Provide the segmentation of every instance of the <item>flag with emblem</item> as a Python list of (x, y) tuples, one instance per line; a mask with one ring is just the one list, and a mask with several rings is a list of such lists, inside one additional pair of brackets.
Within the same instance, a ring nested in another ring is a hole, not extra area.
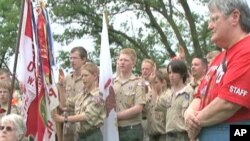
[(102, 27), (101, 42), (100, 61), (100, 69), (99, 86), (100, 90), (103, 94), (105, 101), (105, 106), (107, 113), (107, 117), (104, 122), (104, 126), (102, 127), (103, 137), (103, 141), (119, 141), (118, 131), (117, 126), (117, 121), (115, 109), (115, 95), (114, 91), (112, 87), (112, 67), (109, 43), (107, 21), (107, 13), (106, 10), (103, 14), (103, 22)]
[(37, 19), (36, 23), (34, 17), (33, 8), (31, 0), (23, 0), (24, 4), (23, 13), (22, 26), (20, 40), (18, 70), (17, 68), (18, 74), (24, 74), (17, 77), (24, 86), (23, 91), (23, 106), (24, 115), (26, 122), (27, 129), (26, 136), (30, 136), (36, 141), (55, 141), (55, 124), (51, 117), (52, 112), (59, 104), (57, 91), (54, 79), (53, 78), (53, 71), (51, 67), (51, 63), (53, 59), (51, 50), (52, 46), (52, 42), (49, 22), (48, 21), (48, 14), (45, 8), (45, 4), (41, 2), (39, 6), (36, 10)]

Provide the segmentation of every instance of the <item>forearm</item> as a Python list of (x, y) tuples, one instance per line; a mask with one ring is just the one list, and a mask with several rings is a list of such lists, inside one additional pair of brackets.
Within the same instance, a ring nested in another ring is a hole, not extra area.
[(135, 116), (136, 115), (142, 112), (143, 108), (143, 105), (142, 104), (138, 104), (128, 109), (121, 111), (117, 113), (117, 119), (120, 120), (125, 120)]
[(199, 109), (201, 100), (198, 98), (194, 98), (192, 102), (190, 103), (189, 108), (191, 108), (196, 111), (200, 110)]
[(82, 115), (76, 115), (68, 116), (68, 122), (78, 122), (86, 120), (85, 116), (83, 115), (85, 114), (80, 114)]
[(65, 89), (62, 85), (58, 85), (59, 99), (61, 108), (62, 107), (66, 107), (66, 102)]
[(197, 117), (200, 122), (200, 126), (203, 127), (209, 126), (220, 123), (226, 120), (235, 114), (241, 107), (240, 105), (227, 101), (218, 97), (217, 97), (208, 105), (202, 110), (198, 113)]

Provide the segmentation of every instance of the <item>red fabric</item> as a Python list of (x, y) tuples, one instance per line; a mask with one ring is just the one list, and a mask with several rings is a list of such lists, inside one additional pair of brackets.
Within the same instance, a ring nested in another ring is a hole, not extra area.
[[(222, 63), (226, 52), (221, 53), (220, 55), (216, 57), (211, 65), (207, 74), (202, 81), (200, 85), (197, 93), (194, 97), (201, 98), (201, 102), (200, 109), (202, 109), (217, 97), (219, 97), (228, 101), (241, 105), (243, 107), (234, 115), (228, 119), (228, 122), (232, 122), (245, 120), (250, 119), (250, 93), (249, 95), (250, 89), (250, 37), (248, 36), (236, 44), (227, 51), (226, 60), (226, 71), (224, 75), (223, 70)], [(206, 89), (208, 89), (207, 91), (206, 93)]]

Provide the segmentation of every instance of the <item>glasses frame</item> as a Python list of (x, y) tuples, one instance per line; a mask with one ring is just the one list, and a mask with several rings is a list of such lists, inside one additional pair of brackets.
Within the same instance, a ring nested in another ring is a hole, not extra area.
[(16, 129), (10, 126), (0, 126), (0, 131), (4, 131), (4, 129), (8, 132), (14, 131)]

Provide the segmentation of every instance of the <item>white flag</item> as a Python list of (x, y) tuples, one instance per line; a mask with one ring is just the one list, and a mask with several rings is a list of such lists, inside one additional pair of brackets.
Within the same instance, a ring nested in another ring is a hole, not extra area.
[[(104, 95), (104, 99), (106, 99), (106, 106), (107, 104), (107, 100), (111, 98), (113, 101), (114, 103), (115, 101), (115, 97), (114, 92), (112, 86), (112, 67), (109, 43), (108, 35), (107, 22), (105, 15), (105, 13), (103, 13), (103, 25), (101, 38), (101, 42), (100, 61), (100, 69), (99, 86), (100, 90), (103, 94)], [(114, 108), (110, 108), (112, 109), (109, 109), (107, 113), (108, 113), (107, 117), (104, 122), (104, 126), (102, 128), (103, 137), (103, 141), (119, 141), (118, 131), (117, 126), (117, 120), (116, 113)]]

